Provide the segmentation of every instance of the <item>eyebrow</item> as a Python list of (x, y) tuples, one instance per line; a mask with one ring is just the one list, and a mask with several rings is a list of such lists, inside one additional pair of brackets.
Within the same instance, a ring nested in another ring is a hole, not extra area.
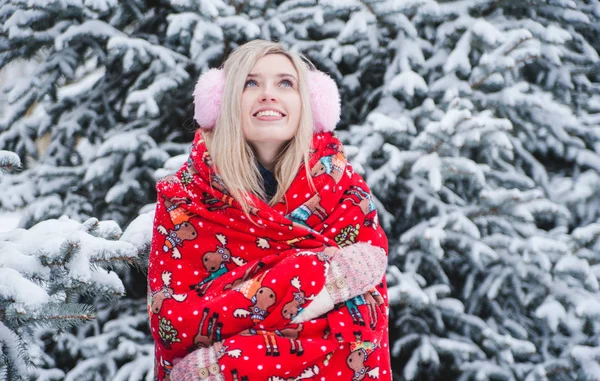
[[(275, 76), (282, 78), (285, 77), (289, 77), (294, 79), (295, 81), (296, 79), (293, 75), (286, 73), (280, 73)], [(262, 74), (260, 73), (250, 73), (249, 72), (248, 77), (262, 77)]]

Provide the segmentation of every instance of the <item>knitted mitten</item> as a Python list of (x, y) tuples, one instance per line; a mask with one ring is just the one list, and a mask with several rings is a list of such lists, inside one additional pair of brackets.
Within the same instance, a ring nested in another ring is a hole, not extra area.
[(363, 294), (372, 289), (381, 281), (386, 270), (388, 259), (385, 251), (381, 248), (365, 243), (360, 242), (339, 249), (333, 256), (329, 263), (329, 268), (326, 275), (326, 288), (335, 304), (342, 302)]
[(366, 243), (356, 243), (340, 249), (329, 247), (320, 254), (330, 263), (326, 275), (326, 286), (299, 315), (293, 319), (291, 323), (299, 323), (311, 320), (333, 310), (335, 304), (348, 300), (356, 296), (361, 295), (373, 289), (382, 279), (387, 266), (387, 257), (384, 250)]
[(214, 346), (198, 349), (191, 353), (175, 364), (174, 368), (171, 372), (171, 381), (197, 381), (201, 380), (210, 381), (225, 381), (225, 377), (222, 374)]

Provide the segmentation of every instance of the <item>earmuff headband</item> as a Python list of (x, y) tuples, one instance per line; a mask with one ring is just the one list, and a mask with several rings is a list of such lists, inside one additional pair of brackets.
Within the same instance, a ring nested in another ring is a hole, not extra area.
[[(324, 73), (318, 70), (309, 70), (307, 79), (311, 101), (314, 129), (315, 132), (324, 132), (333, 131), (340, 119), (341, 110), (340, 97), (337, 85), (334, 80)], [(194, 90), (194, 118), (201, 128), (206, 129), (210, 129), (214, 128), (221, 109), (222, 98), (226, 79), (224, 69), (211, 69), (199, 77)]]

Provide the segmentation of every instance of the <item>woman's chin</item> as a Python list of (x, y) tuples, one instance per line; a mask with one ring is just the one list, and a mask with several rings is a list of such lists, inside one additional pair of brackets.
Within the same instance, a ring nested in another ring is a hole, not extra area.
[(289, 130), (285, 130), (282, 128), (276, 128), (273, 127), (269, 128), (257, 130), (256, 129), (256, 133), (250, 138), (246, 137), (247, 140), (254, 142), (271, 142), (273, 143), (286, 142), (293, 138), (294, 132)]

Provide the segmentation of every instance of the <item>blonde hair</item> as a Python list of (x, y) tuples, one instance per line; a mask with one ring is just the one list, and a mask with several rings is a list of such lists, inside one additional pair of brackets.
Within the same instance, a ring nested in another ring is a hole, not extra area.
[(268, 204), (272, 206), (281, 201), (297, 174), (301, 164), (305, 163), (306, 178), (311, 188), (315, 189), (310, 175), (309, 162), (309, 154), (312, 142), (313, 129), (311, 101), (307, 83), (308, 70), (315, 68), (302, 54), (288, 51), (279, 43), (262, 40), (253, 40), (237, 48), (224, 63), (226, 79), (220, 113), (214, 129), (202, 131), (209, 152), (218, 173), (232, 197), (239, 202), (243, 210), (252, 222), (249, 212), (251, 207), (249, 195), (253, 194), (266, 201), (266, 194), (253, 150), (244, 137), (241, 125), (241, 99), (247, 76), (258, 60), (268, 54), (281, 54), (289, 59), (298, 73), (298, 89), (301, 101), (301, 112), (297, 132), (275, 159), (274, 174), (278, 184), (277, 192)]

